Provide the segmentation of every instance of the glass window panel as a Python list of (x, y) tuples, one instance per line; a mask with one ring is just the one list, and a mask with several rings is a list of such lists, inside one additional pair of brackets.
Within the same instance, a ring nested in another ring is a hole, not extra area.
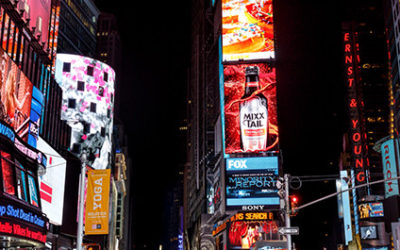
[(35, 206), (39, 207), (38, 194), (37, 188), (36, 181), (34, 177), (30, 175), (28, 175), (29, 192), (30, 204), (34, 205)]
[(3, 191), (8, 194), (15, 195), (15, 183), (14, 170), (14, 166), (12, 163), (10, 154), (3, 152), (1, 152), (1, 157), (2, 155), (1, 162), (2, 167), (3, 183)]
[(16, 172), (17, 190), (17, 195), (19, 199), (23, 200), (28, 202), (27, 197), (27, 192), (26, 177), (25, 172), (18, 168), (16, 168)]

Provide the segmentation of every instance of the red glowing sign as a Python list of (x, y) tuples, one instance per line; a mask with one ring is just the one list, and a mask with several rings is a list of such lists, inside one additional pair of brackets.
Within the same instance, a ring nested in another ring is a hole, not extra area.
[(26, 238), (44, 243), (46, 242), (46, 238), (47, 236), (46, 234), (26, 226), (24, 226), (14, 222), (1, 222), (0, 220), (0, 233), (15, 236), (20, 236)]
[[(358, 54), (359, 46), (356, 40), (357, 34), (352, 32), (344, 32), (344, 60), (347, 85), (348, 99), (348, 108), (350, 120), (350, 125), (349, 136), (351, 144), (352, 154), (352, 167), (355, 172), (356, 185), (362, 184), (366, 182), (366, 169), (369, 165), (369, 161), (367, 156), (368, 148), (366, 141), (365, 125), (362, 118), (364, 103), (357, 85), (359, 74), (359, 64), (360, 60)], [(365, 188), (363, 189), (358, 189), (357, 191), (361, 197), (365, 194)]]

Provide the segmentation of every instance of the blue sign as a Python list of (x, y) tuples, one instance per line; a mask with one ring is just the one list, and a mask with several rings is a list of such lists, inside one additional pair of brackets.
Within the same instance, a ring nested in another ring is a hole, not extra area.
[(19, 219), (24, 221), (41, 227), (45, 227), (46, 225), (44, 220), (37, 215), (30, 212), (26, 211), (22, 208), (18, 208), (13, 206), (14, 205), (0, 205), (0, 217), (9, 217)]
[[(395, 156), (394, 140), (392, 139), (391, 139), (381, 144), (381, 147), (382, 161), (384, 178), (387, 179), (397, 177), (397, 170)], [(395, 195), (399, 195), (399, 193), (398, 180), (391, 180), (385, 182), (385, 198), (387, 198)]]
[(277, 157), (255, 157), (253, 158), (230, 158), (226, 160), (226, 203), (227, 209), (242, 209), (243, 206), (257, 206), (262, 209), (269, 208), (275, 208), (279, 207), (280, 201), (276, 184), (278, 177), (278, 161)]

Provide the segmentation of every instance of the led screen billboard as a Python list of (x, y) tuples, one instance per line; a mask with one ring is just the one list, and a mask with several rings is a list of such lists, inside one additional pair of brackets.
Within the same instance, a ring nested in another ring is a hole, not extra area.
[(384, 216), (383, 203), (381, 202), (370, 202), (368, 203), (362, 203), (358, 205), (358, 207), (360, 219), (364, 219), (376, 217), (382, 217)]
[(51, 0), (19, 0), (18, 3), (18, 10), (23, 11), (22, 15), (25, 20), (29, 21), (28, 25), (31, 30), (33, 30), (33, 34), (44, 46), (45, 51), (48, 47), (49, 23), (50, 19), (51, 5)]
[(44, 153), (47, 157), (47, 166), (46, 173), (39, 177), (40, 198), (41, 200), (42, 210), (47, 216), (50, 222), (55, 225), (62, 225), (63, 214), (64, 196), (65, 184), (66, 164), (66, 160), (60, 155), (45, 141), (39, 137), (37, 143), (37, 148)]
[(279, 235), (278, 230), (279, 229), (277, 221), (235, 221), (230, 223), (228, 231), (228, 239), (229, 249), (253, 249), (257, 241), (265, 240), (269, 237), (275, 239), (273, 240), (279, 239)]
[(252, 60), (257, 59), (270, 59), (274, 58), (274, 44), (273, 21), (273, 15), (272, 0), (222, 0), (222, 24), (223, 46), (223, 60), (226, 61)]
[(254, 158), (230, 158), (226, 160), (226, 209), (240, 209), (244, 210), (257, 209), (275, 208), (279, 207), (280, 200), (276, 186), (276, 182), (278, 178), (278, 157), (256, 157)]
[(250, 64), (224, 65), (224, 80), (223, 84), (224, 104), (224, 113), (223, 126), (225, 133), (225, 157), (230, 154), (241, 153), (278, 152), (278, 144), (279, 140), (278, 133), (276, 87), (276, 78), (275, 69), (269, 64)]
[(72, 129), (71, 143), (70, 147), (71, 151), (80, 157), (84, 152), (87, 155), (88, 165), (95, 169), (104, 169), (109, 165), (111, 160), (113, 116), (114, 90), (115, 73), (111, 67), (99, 61), (87, 57), (65, 54), (57, 54), (55, 79), (61, 87), (63, 91), (61, 119), (66, 120), (68, 124)]
[(2, 120), (12, 127), (17, 134), (26, 142), (28, 140), (31, 105), (33, 86), (29, 80), (5, 52), (0, 50), (1, 55), (0, 60), (0, 93), (1, 97), (0, 110), (0, 120)]

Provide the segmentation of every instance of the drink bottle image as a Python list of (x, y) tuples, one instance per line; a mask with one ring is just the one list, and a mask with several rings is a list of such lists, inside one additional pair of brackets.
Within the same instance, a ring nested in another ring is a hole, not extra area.
[(245, 91), (242, 97), (239, 105), (240, 125), (240, 141), (241, 149), (245, 152), (252, 152), (265, 150), (267, 146), (268, 130), (268, 102), (266, 97), (262, 93), (254, 94), (254, 92), (261, 89), (259, 81), (259, 68), (256, 66), (249, 66), (245, 68)]

